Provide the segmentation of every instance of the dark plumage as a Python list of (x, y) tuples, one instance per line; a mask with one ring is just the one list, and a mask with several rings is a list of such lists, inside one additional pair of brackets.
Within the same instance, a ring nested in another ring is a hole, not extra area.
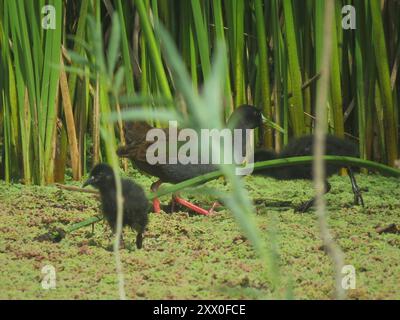
[[(288, 143), (282, 151), (278, 154), (272, 150), (261, 149), (256, 151), (254, 157), (254, 162), (266, 161), (281, 158), (285, 158), (301, 156), (313, 156), (313, 135), (308, 135), (293, 140)], [(283, 180), (306, 179), (310, 180), (313, 178), (312, 169), (312, 164), (300, 165), (259, 170), (254, 172), (255, 175), (264, 175), (272, 177), (279, 180)], [(326, 155), (334, 155), (354, 157), (358, 157), (359, 153), (357, 145), (349, 141), (330, 135), (326, 135)], [(354, 195), (354, 203), (364, 205), (363, 199), (351, 168), (347, 166), (347, 169), (351, 182)], [(337, 172), (343, 166), (332, 164), (326, 164), (326, 178), (328, 178)], [(314, 199), (311, 200), (301, 205), (297, 210), (304, 212), (308, 210), (313, 205)], [(324, 181), (326, 186), (325, 192), (330, 192), (331, 186), (328, 181)]]
[[(159, 178), (159, 180), (152, 185), (151, 190), (156, 191), (162, 182), (172, 183), (175, 184), (218, 169), (214, 164), (199, 164), (191, 164), (182, 164), (178, 162), (174, 164), (169, 163), (165, 164), (155, 163), (157, 164), (149, 164), (146, 159), (146, 152), (148, 148), (153, 142), (146, 141), (146, 135), (149, 130), (154, 128), (144, 122), (139, 122), (127, 122), (124, 127), (125, 133), (126, 145), (120, 147), (117, 151), (118, 156), (129, 158), (138, 169), (146, 173)], [(259, 109), (249, 105), (242, 105), (233, 112), (227, 123), (228, 128), (234, 129), (253, 129), (259, 127), (263, 122), (264, 117)], [(208, 214), (209, 212), (178, 197), (174, 196), (175, 201), (201, 214)], [(153, 201), (155, 213), (160, 211), (158, 198)], [(163, 129), (165, 133), (167, 146), (168, 144), (168, 129)], [(245, 151), (246, 141), (242, 139), (242, 147)]]
[(263, 125), (265, 118), (262, 113), (259, 109), (251, 105), (242, 105), (237, 107), (234, 111), (229, 118), (227, 122), (227, 127), (237, 129), (254, 129)]
[[(143, 233), (144, 233), (148, 220), (148, 201), (142, 188), (132, 181), (125, 179), (121, 179), (123, 203), (123, 226), (129, 226), (137, 232), (136, 245), (138, 249), (142, 248)], [(91, 185), (100, 191), (102, 210), (104, 216), (114, 233), (116, 232), (117, 214), (116, 191), (116, 183), (113, 169), (108, 164), (98, 164), (91, 170), (90, 177), (83, 185), (84, 186)]]

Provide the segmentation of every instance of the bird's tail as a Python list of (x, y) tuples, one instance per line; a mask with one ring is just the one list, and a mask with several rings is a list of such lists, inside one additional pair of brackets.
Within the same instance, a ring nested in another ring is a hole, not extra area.
[(277, 159), (278, 157), (277, 153), (273, 150), (269, 149), (258, 149), (260, 150), (256, 150), (254, 154), (254, 162), (259, 162), (264, 161)]

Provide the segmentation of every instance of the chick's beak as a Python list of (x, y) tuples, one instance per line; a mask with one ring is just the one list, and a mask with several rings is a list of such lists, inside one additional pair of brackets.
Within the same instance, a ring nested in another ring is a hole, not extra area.
[(91, 185), (95, 182), (95, 178), (93, 177), (88, 178), (83, 184), (82, 187), (83, 188), (87, 187), (85, 186)]

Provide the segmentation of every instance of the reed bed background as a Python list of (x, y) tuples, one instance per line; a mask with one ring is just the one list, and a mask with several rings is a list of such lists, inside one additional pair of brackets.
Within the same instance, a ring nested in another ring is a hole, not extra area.
[[(375, 161), (394, 166), (399, 156), (399, 82), (397, 78), (400, 50), (400, 1), (330, 1), (332, 25), (327, 28), (327, 1), (259, 0), (175, 0), (136, 0), (28, 1), (0, 1), (0, 178), (8, 182), (43, 185), (68, 179), (80, 180), (94, 164), (104, 161), (127, 169), (127, 162), (118, 160), (115, 153), (116, 145), (124, 142), (122, 119), (142, 118), (158, 125), (169, 118), (199, 126), (223, 127), (223, 121), (237, 106), (247, 103), (260, 107), (273, 125), (257, 133), (257, 143), (279, 151), (291, 138), (314, 132), (316, 114), (325, 118), (329, 132), (358, 142), (362, 159)], [(213, 189), (231, 212), (263, 262), (265, 274), (276, 297), (280, 297), (281, 275), (279, 271), (279, 252), (274, 239), (275, 225), (268, 234), (270, 241), (264, 241), (254, 220), (252, 204), (242, 181), (229, 167), (221, 166), (221, 171), (232, 190), (227, 193)], [(114, 248), (121, 298), (125, 298), (122, 264), (116, 240)], [(330, 241), (323, 208), (319, 212), (322, 238)], [(195, 179), (208, 179), (206, 174), (166, 190), (171, 192), (194, 184)], [(326, 105), (316, 105), (317, 92), (327, 92)], [(356, 29), (344, 29), (350, 11)], [(48, 30), (42, 26), (49, 16), (55, 27)], [(331, 48), (329, 60), (323, 53), (328, 43)], [(54, 17), (45, 9), (46, 4), (54, 7)], [(335, 262), (337, 276), (342, 262)], [(81, 224), (93, 223), (93, 217)], [(289, 297), (291, 288), (284, 295)]]
[[(223, 0), (159, 1), (155, 0), (113, 1), (8, 1), (0, 0), (0, 146), (1, 150), (0, 165), (1, 178), (8, 182), (21, 181), (27, 184), (42, 184), (64, 181), (66, 171), (77, 181), (97, 162), (111, 159), (112, 150), (100, 133), (100, 114), (122, 110), (132, 102), (150, 108), (160, 104), (186, 114), (189, 109), (181, 100), (160, 47), (162, 40), (154, 30), (155, 23), (162, 22), (176, 44), (190, 75), (193, 88), (201, 93), (205, 81), (211, 72), (211, 61), (218, 39), (226, 43), (228, 68), (225, 73), (224, 86), (223, 112), (226, 117), (237, 106), (244, 103), (254, 104), (262, 108), (266, 116), (284, 129), (285, 133), (269, 129), (258, 136), (258, 143), (279, 150), (292, 137), (313, 132), (319, 74), (324, 22), (324, 1), (258, 0)], [(399, 81), (397, 77), (400, 53), (400, 1), (335, 1), (332, 37), (333, 44), (327, 110), (328, 129), (331, 133), (358, 141), (362, 158), (393, 165), (399, 157)], [(48, 15), (41, 10), (47, 3), (55, 7), (55, 29), (42, 29), (42, 19)], [(350, 3), (355, 9), (355, 29), (342, 29), (342, 21), (348, 15), (341, 10)], [(120, 120), (107, 130), (120, 143), (124, 139)], [(108, 74), (108, 81), (93, 71), (99, 68)], [(114, 12), (119, 21), (118, 28), (112, 28), (112, 17)], [(104, 51), (104, 61), (92, 53)], [(101, 25), (101, 32), (95, 32), (95, 23)], [(118, 43), (110, 41), (118, 35)]]

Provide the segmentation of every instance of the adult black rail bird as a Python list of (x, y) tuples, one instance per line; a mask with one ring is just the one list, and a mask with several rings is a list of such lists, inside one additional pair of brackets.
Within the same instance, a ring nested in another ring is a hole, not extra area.
[[(178, 161), (175, 163), (167, 163), (163, 164), (159, 163), (154, 164), (150, 164), (146, 158), (146, 151), (153, 142), (146, 141), (147, 132), (153, 128), (147, 123), (140, 121), (135, 121), (131, 122), (126, 122), (124, 127), (125, 133), (126, 144), (118, 148), (117, 153), (119, 157), (125, 157), (130, 159), (135, 167), (148, 174), (156, 177), (159, 179), (151, 185), (151, 191), (155, 192), (163, 182), (175, 184), (218, 169), (217, 165), (209, 164), (201, 164), (200, 159), (197, 164), (192, 163), (183, 164)], [(246, 150), (246, 140), (243, 139), (246, 129), (254, 129), (262, 125), (266, 120), (259, 109), (249, 105), (243, 105), (235, 109), (228, 121), (227, 127), (231, 129), (242, 129), (242, 149)], [(178, 203), (200, 214), (207, 215), (211, 213), (214, 206), (209, 210), (206, 210), (181, 198), (176, 193), (173, 197), (173, 202)], [(158, 199), (153, 199), (154, 212), (160, 212), (160, 203)], [(164, 129), (166, 139), (165, 144), (169, 146), (169, 133), (168, 129)]]
[[(149, 203), (142, 188), (134, 182), (127, 179), (121, 179), (122, 194), (123, 202), (123, 218), (122, 225), (130, 227), (137, 232), (136, 241), (136, 245), (138, 249), (142, 248), (143, 236), (148, 220), (148, 211)], [(92, 170), (88, 179), (84, 182), (83, 187), (91, 185), (100, 191), (102, 212), (112, 231), (115, 235), (117, 224), (117, 202), (116, 181), (114, 171), (109, 165), (101, 163), (95, 166)]]
[[(261, 149), (256, 151), (254, 157), (254, 162), (259, 162), (281, 158), (285, 158), (301, 156), (313, 156), (313, 135), (308, 135), (290, 141), (278, 155), (274, 150)], [(280, 180), (285, 180), (306, 179), (311, 180), (313, 176), (311, 163), (306, 165), (300, 165), (285, 167), (262, 169), (254, 172), (254, 175), (265, 175)], [(352, 142), (330, 135), (326, 135), (326, 155), (333, 155), (355, 157), (359, 157), (358, 146)], [(350, 179), (354, 196), (354, 204), (364, 206), (364, 202), (351, 167), (347, 166), (346, 168)], [(335, 164), (328, 164), (326, 166), (326, 179), (336, 173), (343, 166)], [(295, 211), (306, 212), (314, 203), (314, 197), (312, 199), (300, 205)], [(330, 192), (331, 186), (327, 180), (325, 180), (325, 193)]]

